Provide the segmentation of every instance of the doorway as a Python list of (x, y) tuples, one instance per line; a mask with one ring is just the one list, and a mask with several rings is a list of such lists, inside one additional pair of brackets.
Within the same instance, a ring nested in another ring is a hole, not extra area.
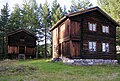
[(25, 54), (25, 46), (19, 46), (19, 54)]

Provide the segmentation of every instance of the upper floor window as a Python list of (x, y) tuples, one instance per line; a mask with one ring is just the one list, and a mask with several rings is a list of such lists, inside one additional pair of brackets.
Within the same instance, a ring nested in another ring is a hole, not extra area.
[(90, 31), (96, 31), (96, 25), (98, 24), (95, 24), (88, 22), (88, 26)]
[(102, 43), (102, 51), (105, 52), (109, 52), (109, 43)]
[(20, 42), (24, 42), (25, 41), (25, 37), (24, 36), (20, 36)]
[(102, 26), (102, 32), (105, 33), (109, 33), (109, 26)]
[(96, 42), (89, 42), (89, 51), (96, 51)]

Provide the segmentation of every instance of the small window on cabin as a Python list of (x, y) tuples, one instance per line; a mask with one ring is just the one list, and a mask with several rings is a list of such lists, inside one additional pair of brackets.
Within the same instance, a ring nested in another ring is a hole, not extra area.
[(105, 52), (109, 52), (109, 43), (102, 43), (102, 51)]
[(96, 42), (89, 42), (89, 51), (96, 51)]
[(21, 36), (20, 38), (20, 42), (24, 42), (25, 41), (24, 36)]
[(102, 26), (102, 29), (103, 33), (109, 33), (109, 26)]
[(90, 31), (96, 31), (96, 25), (98, 24), (95, 24), (88, 22), (88, 26)]

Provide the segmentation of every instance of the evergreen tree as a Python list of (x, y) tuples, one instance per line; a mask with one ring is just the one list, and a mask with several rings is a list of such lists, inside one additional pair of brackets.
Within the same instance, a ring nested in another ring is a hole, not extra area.
[(22, 19), (21, 14), (21, 12), (19, 7), (20, 6), (16, 4), (11, 14), (10, 18), (9, 27), (10, 31), (13, 31), (21, 27), (23, 27), (22, 24), (23, 26), (22, 22), (21, 17)]
[[(108, 13), (106, 14), (108, 14), (113, 18), (120, 24), (120, 0), (98, 0), (98, 3), (101, 8), (106, 12)], [(117, 45), (120, 45), (120, 29), (118, 26), (116, 32), (116, 37)]]
[(98, 3), (101, 8), (106, 12), (108, 13), (106, 14), (108, 14), (113, 18), (119, 23), (120, 23), (120, 0), (98, 0)]
[(52, 8), (51, 12), (52, 18), (52, 26), (63, 16), (62, 12), (62, 8), (61, 8), (59, 3), (57, 3), (57, 0), (54, 0), (52, 4), (51, 10)]
[(2, 42), (1, 43), (2, 51), (1, 49), (2, 55), (1, 57), (4, 58), (6, 57), (7, 51), (6, 53), (7, 49), (7, 45), (6, 42), (7, 44), (6, 39), (6, 35), (9, 30), (8, 28), (9, 20), (9, 11), (8, 7), (9, 9), (8, 4), (7, 2), (6, 5), (3, 5), (3, 9), (1, 9), (0, 22), (0, 27), (2, 31), (1, 34), (0, 38)]
[(22, 22), (21, 22), (23, 26), (23, 28), (25, 28), (35, 33), (36, 33), (38, 28), (39, 28), (40, 24), (39, 23), (38, 11), (38, 7), (36, 1), (34, 0), (24, 0), (23, 7), (21, 10), (22, 18)]
[(71, 2), (72, 4), (69, 11), (70, 12), (80, 11), (82, 9), (88, 9), (86, 8), (92, 7), (92, 2), (91, 4), (89, 0), (76, 0), (78, 1), (72, 0)]
[(46, 58), (47, 56), (47, 42), (50, 38), (50, 33), (49, 29), (51, 26), (51, 17), (50, 10), (47, 0), (46, 1), (43, 6), (41, 5), (40, 4), (41, 14), (40, 12), (41, 16), (41, 21), (42, 25), (41, 23), (42, 27), (42, 31), (43, 29), (45, 40), (44, 38), (45, 42), (45, 54), (44, 52)]
[(5, 31), (3, 32), (7, 32), (8, 30), (9, 18), (10, 14), (9, 16), (9, 11), (8, 7), (9, 9), (8, 4), (7, 2), (6, 5), (3, 5), (3, 9), (1, 9), (1, 14), (0, 19), (1, 29)]

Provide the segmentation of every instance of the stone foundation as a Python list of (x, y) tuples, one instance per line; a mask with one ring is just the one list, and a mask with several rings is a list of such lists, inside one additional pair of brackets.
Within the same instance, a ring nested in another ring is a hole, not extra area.
[(111, 64), (118, 64), (118, 61), (116, 60), (111, 60), (97, 59), (74, 59), (62, 58), (63, 63), (67, 64), (78, 65), (98, 65)]

